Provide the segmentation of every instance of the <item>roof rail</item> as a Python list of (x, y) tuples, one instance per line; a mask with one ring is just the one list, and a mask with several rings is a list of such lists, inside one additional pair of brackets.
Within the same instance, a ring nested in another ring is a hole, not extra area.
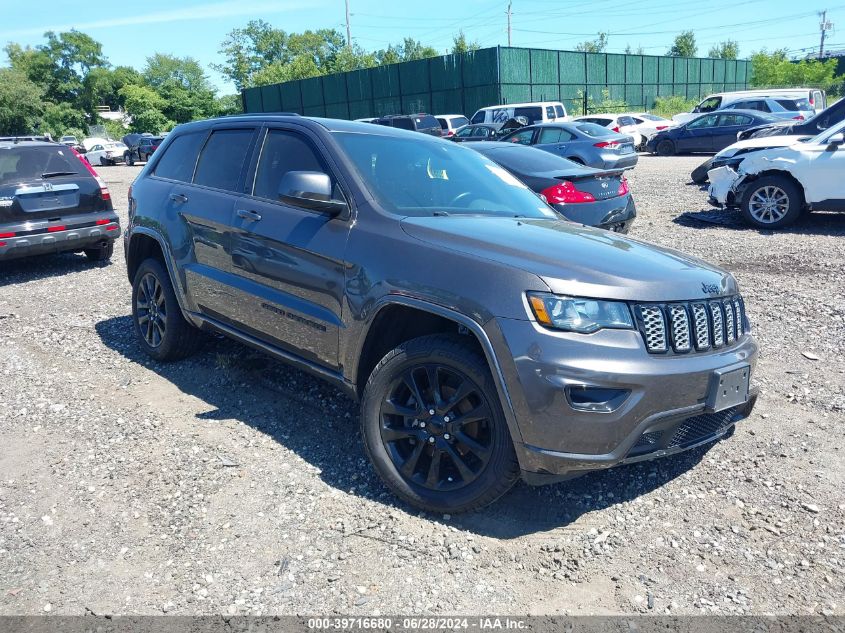
[(231, 114), (223, 115), (216, 118), (241, 117), (253, 117), (251, 116), (258, 117), (271, 115), (280, 116), (303, 116), (298, 113), (292, 112), (251, 112), (249, 113)]

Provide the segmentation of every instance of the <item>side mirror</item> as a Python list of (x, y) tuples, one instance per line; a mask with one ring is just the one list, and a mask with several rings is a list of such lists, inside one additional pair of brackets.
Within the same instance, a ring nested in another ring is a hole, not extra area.
[(697, 113), (701, 112), (701, 111), (699, 106), (695, 106), (692, 111), (692, 113)]
[(828, 141), (828, 148), (837, 149), (841, 147), (845, 142), (845, 133), (839, 132), (831, 136)]
[(290, 171), (283, 176), (279, 188), (279, 196), (282, 201), (293, 206), (334, 216), (338, 215), (347, 209), (347, 202), (333, 199), (331, 178), (326, 174), (321, 172), (299, 171)]

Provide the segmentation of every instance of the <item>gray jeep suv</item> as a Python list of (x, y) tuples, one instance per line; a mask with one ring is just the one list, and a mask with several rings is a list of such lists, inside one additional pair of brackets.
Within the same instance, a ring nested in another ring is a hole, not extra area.
[(758, 352), (735, 280), (730, 274), (696, 259), (609, 232), (565, 222), (517, 178), (479, 153), (442, 139), (364, 123), (264, 114), (196, 122), (176, 128), (131, 186), (125, 243), (135, 329), (140, 346), (157, 361), (181, 359), (197, 347), (202, 329), (227, 335), (328, 380), (361, 401), (361, 430), (366, 450), (379, 476), (405, 502), (435, 512), (457, 512), (478, 508), (500, 497), (520, 476), (532, 483), (550, 482), (592, 470), (671, 454), (724, 437), (751, 411), (757, 394), (749, 381)]

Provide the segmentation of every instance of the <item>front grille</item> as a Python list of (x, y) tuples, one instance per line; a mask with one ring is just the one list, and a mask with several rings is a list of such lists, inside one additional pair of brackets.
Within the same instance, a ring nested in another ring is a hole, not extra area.
[(729, 426), (738, 408), (734, 407), (717, 413), (703, 414), (686, 419), (676, 429), (666, 448), (682, 447), (696, 443), (724, 430)]
[(686, 353), (694, 351), (703, 351), (732, 344), (746, 333), (744, 303), (739, 295), (723, 299), (667, 304), (644, 304), (635, 306), (635, 313), (640, 331), (649, 353)]

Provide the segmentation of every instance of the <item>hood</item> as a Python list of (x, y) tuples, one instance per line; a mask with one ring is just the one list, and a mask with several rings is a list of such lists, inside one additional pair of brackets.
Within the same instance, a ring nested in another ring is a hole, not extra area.
[(579, 225), (561, 220), (467, 216), (408, 217), (401, 221), (402, 228), (409, 235), (424, 242), (477, 258), (493, 261), (538, 275), (555, 293), (589, 297), (651, 302), (689, 300), (737, 293), (735, 280), (729, 273), (695, 258), (614, 233)]
[(716, 154), (717, 158), (729, 157), (741, 151), (746, 152), (753, 150), (765, 149), (783, 147), (787, 147), (813, 137), (809, 135), (791, 135), (786, 136), (758, 137), (739, 141), (722, 150)]

